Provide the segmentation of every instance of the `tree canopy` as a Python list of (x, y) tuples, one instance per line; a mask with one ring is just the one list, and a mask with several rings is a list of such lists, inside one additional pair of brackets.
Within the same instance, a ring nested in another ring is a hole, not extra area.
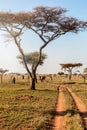
[(82, 63), (67, 63), (63, 64), (60, 64), (63, 70), (64, 68), (65, 70), (69, 68), (71, 68), (71, 69), (75, 67), (79, 67), (82, 66)]
[[(35, 67), (38, 61), (39, 56), (39, 52), (33, 52), (29, 53), (26, 53), (25, 56), (26, 63), (32, 66), (33, 67)], [(47, 55), (43, 53), (42, 54), (41, 59), (39, 65), (41, 65), (45, 62), (44, 61), (47, 57)], [(24, 64), (23, 61), (23, 57), (20, 55), (17, 56), (17, 57), (20, 61), (20, 63)]]
[[(80, 31), (84, 31), (84, 30), (87, 26), (87, 21), (82, 21), (77, 19), (73, 17), (66, 16), (67, 10), (67, 9), (59, 7), (49, 7), (39, 6), (35, 8), (34, 7), (33, 11), (29, 11), (25, 12), (24, 11), (15, 13), (9, 12), (0, 12), (0, 29), (3, 31), (7, 32), (14, 41), (18, 48), (20, 53), (22, 56), (25, 67), (32, 80), (32, 82), (36, 82), (34, 80), (34, 76), (36, 72), (37, 68), (41, 61), (42, 51), (48, 44), (49, 43), (54, 40), (67, 33), (70, 32), (76, 33)], [(39, 56), (37, 64), (35, 66), (33, 75), (30, 71), (27, 65), (26, 60), (22, 47), (21, 48), (22, 34), (27, 30), (32, 31), (39, 36), (39, 37), (42, 41), (42, 43), (39, 49)], [(33, 85), (34, 86), (36, 84), (32, 83)], [(35, 87), (33, 87), (34, 90)], [(9, 37), (8, 34), (7, 36)]]
[(1, 68), (0, 69), (0, 73), (3, 74), (7, 72), (9, 70)]
[(87, 68), (84, 68), (84, 69), (83, 73), (86, 74), (87, 74)]
[(32, 12), (28, 11), (29, 12), (19, 12), (17, 13), (3, 12), (1, 10), (0, 15), (0, 24), (2, 27), (6, 25), (6, 24), (10, 26), (11, 27), (14, 23), (14, 28), (18, 29), (24, 27), (28, 28), (35, 32), (42, 40), (46, 42), (51, 41), (56, 38), (57, 38), (62, 35), (68, 32), (72, 32), (77, 33), (79, 31), (81, 31), (87, 27), (87, 21), (81, 21), (75, 18), (67, 16), (64, 14), (68, 11), (64, 8), (58, 7), (49, 7), (39, 6), (35, 8), (34, 8)]
[(1, 83), (3, 83), (3, 77), (4, 73), (5, 73), (9, 70), (1, 68), (0, 67), (0, 71), (1, 79)]
[(82, 63), (67, 63), (63, 64), (59, 64), (61, 65), (61, 69), (65, 70), (63, 71), (68, 71), (69, 75), (69, 80), (71, 80), (71, 77), (73, 68), (82, 66)]

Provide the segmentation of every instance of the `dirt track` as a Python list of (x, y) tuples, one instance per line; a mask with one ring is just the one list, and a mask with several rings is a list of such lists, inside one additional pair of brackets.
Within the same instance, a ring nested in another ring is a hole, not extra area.
[(56, 107), (56, 114), (54, 120), (54, 130), (66, 130), (66, 116), (65, 118), (66, 112), (66, 103), (62, 89), (62, 87), (59, 88), (59, 92), (58, 101)]
[(78, 109), (78, 111), (82, 119), (83, 123), (84, 130), (87, 130), (87, 109), (85, 105), (79, 97), (73, 92), (72, 91), (68, 86), (67, 89), (70, 93), (73, 98)]
[(85, 105), (77, 95), (73, 92), (72, 91), (70, 87), (68, 86), (60, 86), (59, 88), (59, 92), (58, 90), (59, 94), (58, 99), (56, 107), (56, 113), (54, 119), (54, 125), (53, 130), (67, 130), (66, 121), (66, 109), (67, 109), (65, 97), (63, 93), (63, 89), (66, 88), (67, 90), (67, 92), (68, 90), (70, 94), (74, 100), (75, 103), (78, 110), (79, 115), (80, 114), (83, 124), (84, 130), (87, 130), (87, 107), (86, 109)]

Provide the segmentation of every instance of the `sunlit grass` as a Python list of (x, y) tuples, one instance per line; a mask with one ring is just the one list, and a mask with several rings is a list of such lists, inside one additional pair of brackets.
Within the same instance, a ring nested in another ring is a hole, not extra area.
[(36, 86), (36, 90), (31, 91), (30, 89), (29, 91), (29, 84), (27, 81), (26, 83), (21, 81), (17, 82), (19, 83), (13, 84), (4, 83), (0, 85), (0, 130), (13, 130), (25, 128), (31, 130), (41, 130), (45, 129), (46, 125), (47, 125), (47, 121), (52, 119), (53, 117), (53, 113), (55, 109), (55, 106), (57, 95), (56, 87), (55, 82), (51, 81), (52, 82), (47, 81), (42, 83), (40, 81)]
[[(38, 79), (38, 83), (36, 85), (36, 90), (32, 91), (29, 88), (29, 80), (27, 75), (23, 81), (21, 76), (18, 76), (16, 79), (16, 84), (9, 84), (10, 77), (6, 77), (5, 75), (3, 82), (3, 84), (0, 84), (0, 130), (19, 130), (23, 129), (24, 130), (45, 130), (50, 121), (53, 117), (54, 116), (53, 114), (55, 110), (55, 105), (58, 93), (57, 92), (57, 87), (58, 85), (63, 83), (68, 84), (66, 83), (71, 83), (75, 82), (75, 84), (70, 84), (70, 86), (73, 90), (84, 102), (87, 106), (87, 84), (85, 83), (84, 85), (83, 80), (81, 77), (75, 77), (73, 76), (71, 81), (69, 81), (67, 77), (61, 76), (63, 77), (55, 76), (51, 81), (48, 77), (45, 82), (40, 82)], [(75, 110), (75, 105), (73, 100), (69, 93), (65, 91), (65, 95), (67, 102), (67, 115), (66, 113), (67, 121), (67, 129), (70, 130), (83, 130), (81, 123), (81, 119), (76, 109)]]

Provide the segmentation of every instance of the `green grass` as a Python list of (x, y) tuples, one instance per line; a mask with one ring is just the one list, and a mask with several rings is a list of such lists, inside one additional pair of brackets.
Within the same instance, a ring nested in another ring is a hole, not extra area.
[(29, 90), (29, 86), (28, 82), (27, 85), (23, 82), (15, 84), (16, 85), (8, 84), (1, 84), (0, 87), (0, 130), (15, 130), (23, 128), (29, 130), (44, 130), (46, 127), (48, 123), (48, 120), (51, 120), (52, 116), (53, 118), (53, 113), (55, 109), (55, 105), (57, 96), (56, 85), (54, 85), (53, 80), (51, 83), (47, 82), (40, 83), (39, 81), (38, 85), (37, 83), (36, 90), (33, 91)]

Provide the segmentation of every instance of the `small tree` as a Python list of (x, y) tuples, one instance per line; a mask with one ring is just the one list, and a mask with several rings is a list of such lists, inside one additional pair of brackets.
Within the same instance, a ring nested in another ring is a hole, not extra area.
[[(32, 88), (32, 83), (34, 87), (35, 87), (35, 80), (37, 83), (36, 73), (36, 69), (35, 68), (37, 64), (39, 56), (39, 52), (32, 52), (30, 53), (25, 54), (25, 57), (26, 63), (30, 65), (31, 66), (31, 70), (32, 78), (30, 76), (31, 82), (31, 86)], [(43, 62), (47, 57), (47, 55), (43, 53), (42, 52), (40, 63), (39, 61), (39, 65), (43, 65), (44, 62)], [(17, 56), (18, 59), (20, 59), (20, 64), (21, 62), (24, 66), (23, 58), (22, 55)], [(34, 88), (34, 89), (35, 89), (35, 88)]]
[(87, 74), (87, 68), (84, 68), (84, 69), (83, 73), (86, 74)]
[(84, 70), (82, 74), (78, 69), (76, 72), (77, 74), (83, 78), (84, 84), (86, 82), (87, 74), (87, 68), (84, 68)]
[(4, 73), (5, 73), (9, 70), (5, 70), (1, 68), (0, 69), (1, 80), (1, 83), (3, 83), (3, 77)]
[(84, 68), (84, 70), (82, 76), (84, 80), (84, 84), (86, 82), (87, 76), (87, 68)]
[(80, 63), (67, 63), (65, 64), (60, 64), (62, 68), (61, 69), (65, 70), (63, 71), (68, 71), (69, 75), (69, 80), (71, 80), (72, 74), (73, 67), (74, 68), (79, 67), (83, 65)]

